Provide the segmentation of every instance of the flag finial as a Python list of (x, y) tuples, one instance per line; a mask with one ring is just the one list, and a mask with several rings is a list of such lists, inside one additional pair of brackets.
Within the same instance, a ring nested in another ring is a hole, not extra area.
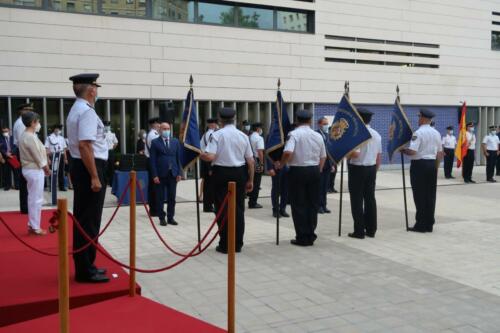
[(190, 87), (192, 90), (193, 82), (194, 82), (193, 77), (191, 74), (189, 79)]
[(398, 98), (400, 95), (400, 89), (398, 84), (396, 88), (397, 96)]
[(281, 80), (279, 77), (278, 80), (277, 84), (278, 90), (280, 90), (281, 84)]
[(345, 85), (344, 87), (346, 96), (347, 95), (349, 95), (349, 81), (345, 81)]

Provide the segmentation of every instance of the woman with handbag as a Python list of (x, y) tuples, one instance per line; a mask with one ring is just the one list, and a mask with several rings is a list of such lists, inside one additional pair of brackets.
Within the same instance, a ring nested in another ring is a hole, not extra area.
[(28, 111), (22, 114), (22, 121), (26, 128), (22, 134), (19, 141), (19, 145), (23, 175), (27, 181), (28, 195), (28, 214), (29, 218), (28, 227), (28, 233), (41, 236), (46, 234), (46, 231), (42, 229), (40, 225), (41, 221), (41, 210), (43, 202), (44, 177), (49, 175), (50, 171), (48, 165), (46, 151), (44, 146), (37, 136), (37, 134), (41, 128), (39, 115), (32, 111)]

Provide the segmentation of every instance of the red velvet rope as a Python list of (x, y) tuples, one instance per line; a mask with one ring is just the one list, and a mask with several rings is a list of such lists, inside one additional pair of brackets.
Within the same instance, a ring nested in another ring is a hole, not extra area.
[[(170, 246), (162, 236), (153, 220), (148, 208), (144, 199), (144, 193), (142, 188), (139, 182), (137, 182), (137, 186), (139, 191), (140, 198), (146, 211), (150, 223), (159, 239), (169, 251), (178, 256), (183, 257), (187, 256), (189, 254), (183, 254), (177, 251)], [(215, 218), (215, 221), (219, 220), (227, 204), (228, 200), (228, 194), (224, 200)], [(192, 257), (197, 256), (202, 253), (201, 248), (198, 253), (191, 255)], [(201, 241), (200, 243), (199, 245), (201, 245)]]
[[(58, 253), (53, 253), (47, 252), (43, 250), (38, 249), (22, 239), (14, 232), (0, 215), (0, 222), (4, 225), (11, 235), (15, 238), (25, 246), (34, 251), (42, 255), (55, 257), (59, 255)], [(112, 215), (105, 226), (101, 231), (94, 239), (96, 241), (108, 228), (114, 219), (119, 209), (123, 203), (126, 194), (130, 186), (130, 182), (128, 182), (126, 186), (119, 199), (119, 202)], [(76, 254), (81, 252), (93, 244), (91, 242), (87, 242), (84, 246), (76, 250), (68, 252), (68, 255)], [(50, 220), (52, 225), (53, 221), (58, 219), (58, 213), (56, 210)], [(71, 213), (67, 214), (74, 219)]]

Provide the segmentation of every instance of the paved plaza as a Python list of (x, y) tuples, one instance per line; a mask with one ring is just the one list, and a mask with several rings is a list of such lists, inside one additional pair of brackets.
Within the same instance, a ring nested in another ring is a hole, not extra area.
[[(500, 332), (500, 184), (484, 183), (484, 167), (475, 167), (475, 185), (464, 185), (460, 179), (445, 180), (440, 169), (436, 212), (437, 224), (433, 234), (406, 233), (404, 226), (403, 194), (400, 170), (385, 170), (378, 173), (377, 196), (379, 229), (375, 239), (349, 239), (346, 234), (352, 231), (349, 196), (346, 191), (343, 201), (343, 237), (338, 237), (339, 194), (328, 194), (328, 205), (333, 214), (320, 215), (317, 233), (319, 238), (313, 247), (303, 248), (292, 246), (288, 241), (294, 237), (292, 218), (281, 219), (281, 244), (275, 246), (276, 224), (271, 215), (269, 177), (264, 177), (260, 202), (265, 208), (246, 211), (245, 247), (237, 257), (237, 332), (301, 332)], [(226, 327), (226, 291), (227, 257), (215, 252), (215, 243), (204, 254), (188, 260), (172, 270), (156, 274), (137, 274), (145, 296), (221, 327)], [(194, 181), (185, 181), (180, 184), (176, 216), (179, 226), (161, 227), (162, 234), (175, 248), (186, 252), (196, 244), (196, 211), (194, 201)], [(168, 265), (178, 259), (165, 249), (154, 233), (142, 207), (138, 207), (138, 267), (155, 268)], [(123, 207), (101, 241), (114, 257), (128, 261), (128, 207)], [(1, 192), (1, 210), (8, 210), (16, 207), (17, 191)], [(116, 198), (108, 193), (103, 221), (111, 215)], [(408, 207), (411, 226), (415, 210), (411, 192), (408, 188)], [(201, 213), (202, 230), (213, 220), (213, 214)], [(347, 187), (347, 175), (344, 180)]]

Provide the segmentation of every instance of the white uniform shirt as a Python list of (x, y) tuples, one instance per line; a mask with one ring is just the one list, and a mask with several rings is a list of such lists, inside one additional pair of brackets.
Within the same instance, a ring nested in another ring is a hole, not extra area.
[(446, 134), (442, 139), (442, 145), (447, 149), (455, 149), (457, 144), (457, 141), (455, 136), (454, 135)]
[(256, 158), (260, 157), (258, 155), (258, 151), (260, 150), (264, 150), (265, 146), (263, 137), (256, 132), (253, 132), (250, 136), (249, 138), (253, 154), (254, 157)]
[(476, 138), (475, 134), (473, 134), (468, 131), (466, 133), (466, 137), (469, 147), (468, 145), (468, 149), (473, 150), (475, 150), (476, 144)]
[(212, 164), (217, 166), (232, 167), (239, 167), (245, 165), (247, 158), (252, 158), (253, 156), (248, 136), (231, 124), (227, 124), (221, 129), (213, 133), (205, 150), (205, 152), (216, 155)]
[(202, 137), (200, 141), (200, 148), (202, 152), (204, 152), (210, 140), (210, 136), (215, 132), (213, 129), (208, 129)]
[(49, 150), (50, 153), (55, 153), (64, 151), (67, 147), (66, 141), (62, 135), (56, 135), (53, 133), (46, 138), (45, 143), (45, 148)]
[(110, 132), (105, 132), (105, 138), (108, 148), (108, 150), (113, 150), (115, 145), (118, 144), (118, 140), (114, 132), (108, 131)]
[(411, 160), (418, 160), (422, 159), (427, 160), (435, 160), (438, 152), (440, 152), (443, 150), (441, 141), (441, 137), (438, 131), (433, 128), (428, 124), (424, 124), (419, 127), (415, 132), (410, 143), (409, 149), (414, 151), (417, 153), (411, 156)]
[(488, 134), (490, 135), (486, 135), (483, 140), (482, 143), (486, 145), (486, 150), (493, 151), (497, 151), (499, 148), (500, 140), (496, 134)]
[(81, 159), (81, 155), (79, 149), (79, 141), (91, 141), (95, 159), (108, 160), (108, 147), (105, 139), (104, 128), (104, 124), (91, 106), (84, 99), (77, 98), (70, 111), (67, 120), (67, 125), (68, 145), (70, 153), (73, 158)]
[(22, 134), (25, 130), (26, 128), (23, 122), (21, 117), (17, 117), (19, 118), (15, 121), (13, 128), (13, 141), (14, 145), (19, 146), (19, 141)]
[(318, 166), (321, 158), (326, 158), (326, 150), (323, 138), (320, 134), (313, 130), (307, 125), (301, 125), (289, 133), (289, 137), (285, 145), (284, 151), (293, 153), (293, 154), (288, 164), (290, 166), (297, 166), (301, 167), (306, 166)]
[(371, 125), (367, 125), (367, 128), (370, 133), (372, 138), (366, 142), (363, 146), (358, 149), (359, 155), (357, 158), (353, 158), (349, 160), (349, 164), (361, 166), (372, 166), (376, 165), (377, 159), (378, 154), (382, 154), (382, 140), (380, 134), (376, 131), (369, 126)]
[(148, 133), (147, 138), (146, 136), (145, 154), (149, 159), (150, 156), (149, 149), (150, 149), (152, 141), (160, 136), (158, 132), (154, 129), (151, 129)]

